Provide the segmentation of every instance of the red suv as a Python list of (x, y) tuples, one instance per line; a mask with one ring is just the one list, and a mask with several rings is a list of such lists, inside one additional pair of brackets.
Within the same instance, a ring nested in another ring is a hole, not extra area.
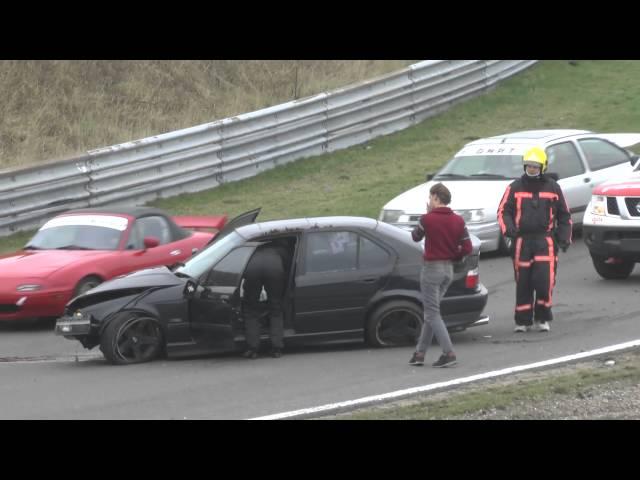
[(633, 172), (629, 177), (607, 181), (594, 189), (592, 199), (587, 208), (583, 222), (584, 239), (596, 270), (604, 279), (623, 279), (629, 277), (634, 269), (635, 263), (640, 262), (640, 161), (633, 157), (635, 164)]

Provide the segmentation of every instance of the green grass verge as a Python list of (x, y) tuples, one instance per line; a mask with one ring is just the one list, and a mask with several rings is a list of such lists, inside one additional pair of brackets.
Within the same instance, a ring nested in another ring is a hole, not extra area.
[(384, 204), (399, 193), (424, 181), (426, 173), (437, 169), (470, 139), (525, 129), (548, 128), (580, 128), (597, 131), (616, 132), (640, 132), (640, 84), (634, 80), (640, 73), (640, 61), (580, 61), (576, 67), (561, 61), (546, 61), (501, 84), (495, 91), (456, 106), (452, 109), (411, 128), (336, 153), (305, 159), (277, 168), (241, 182), (231, 183), (203, 193), (185, 195), (153, 202), (157, 206), (175, 213), (227, 213), (232, 216), (257, 206), (263, 206), (262, 219), (324, 215), (361, 215), (375, 218)]
[[(640, 132), (640, 126), (640, 69), (640, 61), (608, 61), (580, 61), (574, 66), (565, 61), (543, 61), (518, 75), (505, 81), (491, 92), (455, 106), (450, 110), (403, 131), (376, 139), (368, 143), (330, 154), (304, 159), (269, 171), (249, 179), (224, 185), (208, 191), (160, 200), (150, 203), (174, 214), (226, 214), (233, 216), (258, 206), (262, 207), (261, 220), (305, 216), (340, 215), (358, 215), (376, 218), (382, 206), (397, 194), (424, 181), (425, 173), (435, 171), (466, 143), (472, 139), (525, 129), (552, 128), (577, 128), (606, 132)], [(29, 235), (17, 234), (0, 241), (0, 251), (9, 251), (21, 246)]]
[[(454, 419), (462, 415), (494, 409), (503, 410), (522, 402), (537, 403), (543, 398), (585, 395), (591, 388), (614, 382), (624, 381), (634, 384), (640, 383), (640, 355), (636, 352), (617, 359), (613, 367), (604, 367), (597, 361), (578, 366), (569, 373), (563, 373), (567, 368), (548, 370), (534, 374), (519, 374), (509, 379), (494, 380), (498, 385), (482, 383), (449, 392), (439, 393), (437, 400), (428, 399), (399, 402), (360, 410), (335, 416), (334, 419), (349, 420), (425, 420)], [(536, 375), (540, 378), (526, 380), (526, 375)]]

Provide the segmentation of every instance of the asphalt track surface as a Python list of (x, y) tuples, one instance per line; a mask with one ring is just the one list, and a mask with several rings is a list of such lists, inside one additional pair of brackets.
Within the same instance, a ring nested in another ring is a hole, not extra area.
[[(480, 261), (480, 279), (489, 290), (489, 301), (485, 311), (491, 318), (490, 324), (451, 335), (460, 365), (447, 369), (408, 366), (412, 348), (373, 349), (360, 342), (288, 349), (280, 360), (264, 357), (249, 361), (236, 355), (222, 355), (176, 360), (164, 360), (122, 367), (108, 365), (97, 349), (86, 351), (77, 343), (53, 335), (51, 325), (0, 326), (0, 419), (246, 419), (273, 415), (438, 383), (565, 356), (640, 339), (640, 267), (626, 280), (603, 280), (596, 274), (581, 238), (566, 253), (560, 253), (557, 284), (554, 294), (554, 320), (551, 332), (512, 333), (515, 287), (510, 258), (487, 254)], [(427, 355), (427, 363), (435, 360), (441, 352), (434, 343)]]

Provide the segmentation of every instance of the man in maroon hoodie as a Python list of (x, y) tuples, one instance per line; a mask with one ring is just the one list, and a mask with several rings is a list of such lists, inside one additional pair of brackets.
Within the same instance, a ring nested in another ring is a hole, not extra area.
[(443, 352), (438, 360), (431, 366), (438, 367), (446, 367), (455, 365), (457, 361), (449, 335), (440, 313), (440, 303), (453, 279), (453, 262), (458, 261), (472, 252), (472, 246), (464, 220), (447, 206), (451, 200), (451, 193), (442, 183), (431, 186), (427, 214), (421, 216), (419, 223), (412, 232), (413, 241), (419, 242), (425, 237), (425, 251), (423, 257), (424, 261), (421, 274), (421, 287), (424, 311), (424, 321), (415, 352), (409, 362), (410, 365), (423, 365), (425, 354), (432, 341), (434, 334)]

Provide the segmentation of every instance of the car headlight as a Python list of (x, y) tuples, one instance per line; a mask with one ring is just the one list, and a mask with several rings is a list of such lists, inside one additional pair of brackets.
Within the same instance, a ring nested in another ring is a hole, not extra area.
[(90, 314), (87, 314), (80, 310), (76, 310), (71, 316), (71, 320), (68, 320), (64, 317), (58, 321), (56, 325), (59, 330), (62, 334), (69, 333), (80, 333), (80, 331), (85, 332), (90, 326), (92, 318)]
[(90, 316), (82, 311), (80, 310), (76, 310), (73, 314), (72, 316), (73, 320), (78, 321), (89, 319)]
[(466, 223), (480, 223), (485, 221), (486, 216), (485, 209), (472, 209), (468, 210), (458, 210), (454, 211), (464, 219)]
[(604, 196), (594, 195), (591, 201), (591, 214), (596, 215), (600, 215), (602, 216), (606, 214), (606, 200)]
[(40, 290), (44, 287), (43, 286), (39, 284), (22, 284), (17, 287), (17, 291), (24, 292), (36, 291)]
[(383, 209), (380, 214), (379, 220), (388, 223), (393, 223), (398, 222), (399, 218), (406, 213), (402, 210), (385, 210)]

